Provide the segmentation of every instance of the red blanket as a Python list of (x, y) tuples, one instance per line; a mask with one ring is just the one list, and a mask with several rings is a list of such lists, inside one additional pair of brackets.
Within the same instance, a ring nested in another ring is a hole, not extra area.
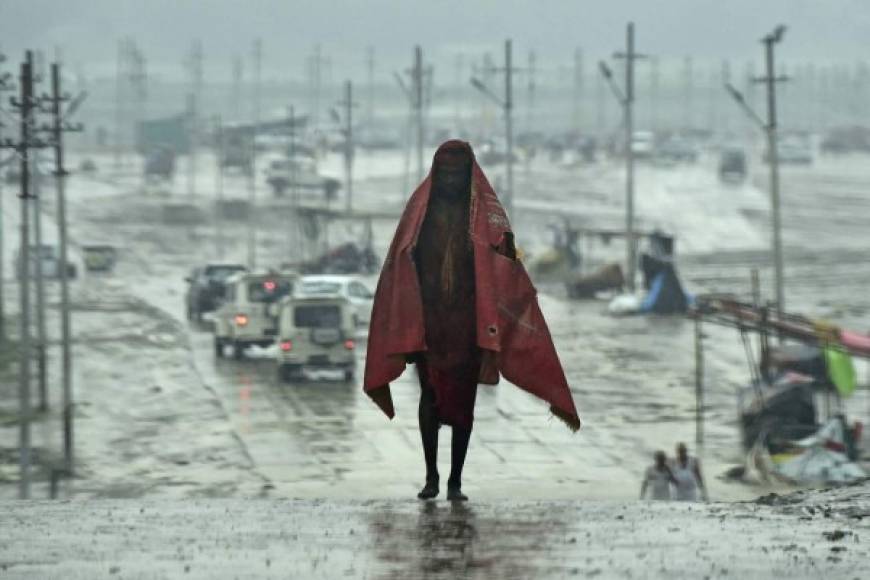
[[(536, 291), (521, 262), (504, 256), (512, 237), (509, 221), (496, 195), (474, 157), (469, 144), (465, 144), (473, 160), (471, 193), (470, 234), (474, 246), (477, 334), (477, 343), (483, 354), (480, 383), (496, 385), (500, 374), (508, 381), (549, 403), (551, 412), (564, 421), (573, 430), (579, 429), (581, 423), (548, 329), (536, 299)], [(426, 351), (422, 302), (413, 257), (413, 250), (428, 204), (432, 179), (431, 172), (411, 197), (400, 220), (383, 266), (375, 296), (369, 334), (364, 383), (364, 390), (391, 419), (395, 415), (389, 384), (403, 373), (409, 354)], [(456, 146), (458, 142), (447, 142), (440, 147)]]

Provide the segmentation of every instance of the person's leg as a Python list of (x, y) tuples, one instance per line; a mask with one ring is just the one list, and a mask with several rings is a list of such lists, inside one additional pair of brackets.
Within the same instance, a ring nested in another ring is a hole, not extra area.
[(462, 501), (467, 500), (467, 497), (461, 493), (461, 483), (462, 473), (471, 435), (471, 428), (464, 428), (454, 426), (452, 430), (451, 455), (451, 470), (448, 482), (448, 499)]
[(421, 395), (418, 412), (418, 417), (426, 467), (426, 482), (424, 487), (417, 496), (421, 499), (432, 499), (439, 493), (439, 477), (437, 465), (438, 432), (440, 424), (435, 401), (435, 393), (427, 383), (421, 370), (420, 382), (421, 386)]

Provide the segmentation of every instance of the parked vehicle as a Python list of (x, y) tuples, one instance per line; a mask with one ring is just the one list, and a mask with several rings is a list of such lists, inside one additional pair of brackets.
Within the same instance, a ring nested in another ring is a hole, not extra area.
[(214, 348), (216, 357), (223, 357), (225, 346), (232, 345), (234, 358), (241, 358), (248, 347), (254, 345), (264, 347), (274, 344), (278, 329), (278, 306), (281, 299), (291, 294), (296, 277), (295, 273), (260, 272), (262, 273), (237, 273), (227, 279), (225, 298), (220, 307), (215, 311), (214, 324)]
[[(37, 272), (37, 268), (41, 268), (43, 279), (56, 279), (60, 278), (61, 272), (60, 260), (56, 246), (48, 244), (42, 244), (41, 246), (31, 245), (29, 249), (30, 264), (29, 267), (29, 277), (34, 278)], [(66, 275), (68, 279), (74, 279), (77, 275), (77, 269), (75, 264), (71, 262), (67, 262), (66, 267)], [(23, 263), (20, 248), (16, 253), (15, 260), (17, 277), (21, 277)]]
[(632, 136), (630, 147), (635, 158), (640, 159), (647, 159), (652, 157), (655, 153), (655, 136), (653, 132), (649, 131), (635, 131)]
[(691, 140), (678, 136), (674, 136), (667, 139), (660, 144), (655, 153), (657, 160), (666, 163), (677, 163), (681, 162), (696, 163), (699, 157), (699, 150)]
[(336, 296), (347, 300), (352, 310), (353, 327), (366, 326), (371, 316), (374, 295), (364, 284), (354, 277), (350, 276), (330, 275), (320, 275), (318, 276), (307, 276), (300, 278), (294, 288), (293, 297), (299, 299), (315, 298), (319, 297)]
[(345, 382), (353, 380), (356, 367), (355, 347), (355, 311), (350, 301), (338, 293), (302, 297), (292, 296), (282, 300), (280, 308), (278, 340), (279, 349), (278, 360), (278, 373), (282, 382), (302, 378), (304, 369), (342, 371)]
[(160, 179), (168, 181), (173, 180), (176, 169), (176, 154), (171, 148), (157, 148), (150, 151), (146, 154), (144, 166), (144, 175), (147, 180), (156, 180)]
[(99, 244), (101, 245), (82, 245), (85, 267), (88, 272), (110, 272), (115, 266), (117, 259), (117, 248), (111, 245)]
[(211, 312), (217, 309), (225, 296), (227, 280), (234, 274), (247, 271), (246, 267), (240, 264), (224, 263), (211, 263), (201, 267), (194, 268), (185, 280), (188, 284), (185, 299), (186, 312), (188, 320), (201, 321), (204, 313)]
[[(808, 138), (795, 135), (788, 135), (779, 139), (777, 150), (779, 162), (782, 164), (803, 165), (810, 165), (813, 161), (813, 156), (811, 144)], [(763, 158), (765, 163), (769, 163), (770, 158), (769, 151), (765, 150)]]
[(747, 175), (747, 167), (746, 156), (743, 150), (739, 148), (727, 148), (722, 151), (720, 158), (718, 171), (720, 180), (726, 183), (740, 183), (744, 181)]
[(275, 196), (280, 197), (294, 187), (304, 191), (321, 191), (330, 199), (334, 199), (342, 183), (336, 179), (319, 175), (314, 159), (298, 156), (293, 158), (285, 158), (272, 160), (265, 171), (265, 177)]

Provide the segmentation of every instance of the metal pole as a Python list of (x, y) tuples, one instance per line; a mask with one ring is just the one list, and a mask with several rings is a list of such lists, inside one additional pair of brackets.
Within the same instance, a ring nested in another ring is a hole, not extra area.
[(121, 164), (122, 146), (122, 138), (124, 119), (124, 113), (122, 108), (123, 98), (123, 69), (125, 57), (125, 40), (119, 40), (117, 48), (115, 102), (115, 128), (114, 151), (114, 165), (116, 170), (120, 168)]
[(505, 210), (509, 218), (513, 213), (513, 156), (513, 125), (512, 114), (513, 106), (512, 83), (512, 41), (509, 39), (505, 41), (505, 99), (504, 108), (506, 128), (506, 149), (507, 147), (506, 174)]
[(296, 262), (302, 262), (304, 258), (302, 250), (302, 243), (301, 224), (299, 212), (299, 195), (297, 171), (296, 148), (296, 128), (295, 107), (291, 105), (289, 109), (290, 123), (290, 147), (289, 152), (290, 156), (291, 182), (291, 199), (293, 210), (294, 225), (291, 229), (291, 244), (288, 255), (297, 255)]
[(627, 278), (627, 286), (630, 293), (635, 292), (636, 248), (636, 240), (634, 230), (634, 153), (632, 149), (633, 122), (634, 82), (634, 25), (630, 22), (627, 26), (626, 39), (627, 43), (626, 64), (626, 94), (624, 102), (625, 112), (626, 189), (626, 204)]
[(776, 92), (775, 91), (776, 81), (774, 65), (774, 46), (776, 39), (773, 34), (764, 39), (766, 56), (766, 72), (768, 119), (767, 127), (768, 149), (770, 164), (770, 177), (772, 228), (772, 240), (775, 268), (775, 279), (776, 307), (780, 316), (785, 310), (785, 301), (783, 281), (783, 262), (781, 232), (779, 169), (777, 130)]
[(59, 274), (61, 297), (62, 395), (63, 421), (63, 440), (66, 471), (71, 476), (74, 472), (74, 406), (72, 378), (71, 327), (71, 315), (67, 264), (68, 260), (68, 249), (66, 203), (66, 194), (65, 190), (67, 174), (64, 166), (60, 104), (62, 95), (59, 65), (56, 63), (51, 66), (53, 100), (52, 101), (54, 124), (55, 175), (57, 194), (58, 228), (60, 269)]
[(352, 128), (352, 111), (353, 107), (352, 94), (352, 83), (348, 80), (345, 84), (345, 101), (346, 109), (345, 113), (346, 123), (346, 135), (345, 150), (346, 186), (347, 191), (346, 202), (346, 210), (349, 214), (352, 209), (353, 185), (353, 177), (352, 173), (353, 167), (354, 146)]
[(415, 53), (413, 73), (414, 102), (416, 118), (416, 137), (417, 159), (417, 182), (422, 181), (424, 174), (424, 162), (423, 158), (424, 138), (424, 127), (423, 110), (424, 112), (422, 50), (419, 45), (415, 47)]
[(225, 144), (222, 118), (219, 114), (216, 119), (217, 160), (216, 169), (216, 195), (217, 197), (214, 216), (214, 223), (216, 238), (217, 254), (219, 259), (223, 259), (225, 254), (224, 243), (224, 236), (221, 220), (223, 204), (224, 190), (224, 171), (223, 164)]
[[(46, 332), (45, 313), (45, 296), (41, 201), (41, 181), (38, 152), (34, 152), (30, 165), (32, 174), (32, 189), (33, 193), (31, 208), (34, 225), (34, 244), (36, 248), (36, 265), (34, 274), (36, 287), (36, 305), (35, 303), (37, 334), (35, 343), (36, 349), (39, 403), (38, 408), (40, 412), (48, 411), (47, 388)], [(58, 268), (62, 268), (63, 264), (58, 264)]]
[(756, 268), (751, 268), (751, 293), (754, 307), (758, 308), (761, 303), (760, 285), (759, 270)]
[[(4, 275), (5, 271), (4, 266), (4, 216), (5, 216), (3, 204), (3, 179), (0, 179), (0, 345), (7, 336), (6, 330), (5, 313), (5, 279)], [(2, 92), (7, 89), (4, 80), (2, 71), (0, 71), (0, 120), (3, 116), (3, 103)], [(3, 123), (0, 121), (0, 145), (3, 141), (2, 133)], [(4, 55), (0, 52), (0, 65), (6, 60)]]
[(31, 456), (30, 423), (31, 419), (30, 398), (30, 359), (31, 355), (30, 324), (30, 250), (29, 230), (30, 214), (28, 204), (30, 196), (30, 168), (29, 149), (31, 136), (32, 78), (33, 55), (31, 51), (27, 51), (25, 61), (21, 66), (21, 91), (20, 178), (21, 182), (20, 251), (19, 275), (20, 279), (20, 306), (21, 312), (20, 339), (19, 400), (20, 407), (19, 440), (19, 455), (20, 477), (19, 497), (27, 500), (30, 496), (30, 464)]
[(696, 363), (695, 376), (696, 406), (696, 447), (700, 448), (703, 444), (704, 434), (703, 386), (704, 374), (703, 342), (702, 325), (700, 315), (695, 320), (695, 365)]
[(256, 137), (259, 129), (260, 117), (260, 91), (262, 46), (261, 39), (257, 38), (254, 44), (254, 111), (254, 125), (251, 140), (251, 170), (248, 183), (249, 193), (248, 230), (248, 266), (252, 271), (256, 269), (257, 257), (255, 222), (257, 179), (257, 164)]
[(572, 129), (579, 134), (581, 127), (581, 120), (583, 116), (582, 112), (583, 82), (583, 56), (581, 48), (577, 47), (574, 53), (574, 65), (572, 105)]

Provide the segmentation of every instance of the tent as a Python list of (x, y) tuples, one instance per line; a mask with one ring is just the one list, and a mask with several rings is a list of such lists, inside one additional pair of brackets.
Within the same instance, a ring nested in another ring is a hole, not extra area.
[(683, 314), (688, 310), (689, 298), (683, 289), (678, 277), (672, 260), (655, 257), (649, 254), (642, 254), (641, 259), (641, 268), (644, 278), (644, 284), (647, 290), (647, 294), (640, 306), (640, 312), (644, 313), (667, 314)]

